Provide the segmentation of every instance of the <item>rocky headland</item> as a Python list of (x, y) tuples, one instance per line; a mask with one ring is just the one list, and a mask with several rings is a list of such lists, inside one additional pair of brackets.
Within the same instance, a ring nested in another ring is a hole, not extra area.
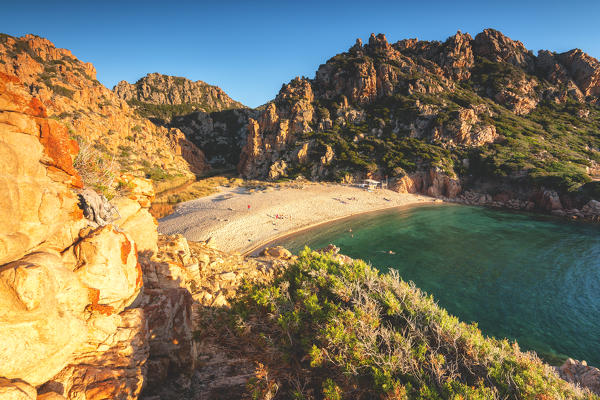
[(121, 84), (111, 92), (97, 81), (94, 67), (39, 36), (0, 37), (0, 317), (0, 399), (45, 400), (260, 398), (416, 398), (599, 398), (599, 370), (570, 359), (556, 371), (514, 344), (484, 337), (476, 327), (459, 322), (414, 287), (392, 275), (380, 275), (362, 262), (342, 255), (333, 247), (295, 257), (283, 248), (269, 248), (259, 257), (248, 257), (215, 249), (214, 242), (192, 242), (179, 235), (158, 235), (157, 222), (149, 212), (157, 184), (176, 177), (190, 179), (213, 166), (236, 166), (243, 177), (276, 180), (300, 177), (348, 183), (368, 177), (389, 179), (392, 188), (401, 193), (420, 193), (475, 204), (543, 210), (579, 218), (596, 218), (600, 213), (596, 183), (600, 145), (596, 134), (599, 120), (600, 68), (598, 61), (578, 50), (560, 54), (542, 51), (536, 56), (520, 44), (491, 29), (475, 36), (459, 33), (444, 42), (405, 40), (390, 45), (384, 35), (373, 35), (365, 46), (360, 41), (319, 68), (314, 79), (298, 78), (283, 87), (275, 99), (260, 109), (248, 110), (213, 86), (151, 73), (134, 85)]

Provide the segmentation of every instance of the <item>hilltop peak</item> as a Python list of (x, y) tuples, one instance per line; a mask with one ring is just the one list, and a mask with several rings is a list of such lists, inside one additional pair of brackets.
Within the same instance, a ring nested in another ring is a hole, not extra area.
[(196, 105), (198, 110), (205, 111), (216, 111), (234, 108), (245, 108), (244, 105), (232, 99), (220, 88), (199, 80), (195, 81), (186, 78), (167, 75), (155, 72), (149, 73), (132, 84), (125, 81), (121, 81), (113, 88), (113, 92), (120, 98), (129, 102), (139, 102), (157, 105), (174, 105), (191, 104)]

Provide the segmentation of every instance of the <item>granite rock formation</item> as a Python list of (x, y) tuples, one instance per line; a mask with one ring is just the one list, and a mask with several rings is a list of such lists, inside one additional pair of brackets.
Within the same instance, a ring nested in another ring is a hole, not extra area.
[(141, 116), (148, 118), (159, 126), (182, 131), (186, 139), (198, 146), (207, 156), (209, 165), (217, 167), (233, 167), (239, 159), (243, 141), (246, 135), (245, 127), (249, 118), (254, 112), (231, 98), (221, 89), (201, 81), (194, 82), (184, 78), (152, 73), (132, 84), (122, 81), (112, 89), (115, 95), (124, 100)]
[(559, 54), (543, 50), (536, 56), (522, 44), (493, 29), (487, 29), (473, 37), (460, 32), (443, 42), (409, 39), (390, 44), (383, 34), (371, 35), (366, 45), (359, 39), (348, 51), (334, 56), (318, 68), (314, 79), (298, 78), (283, 86), (276, 98), (248, 120), (247, 132), (237, 169), (243, 177), (275, 179), (303, 177), (315, 180), (332, 180), (350, 182), (367, 178), (388, 179), (397, 190), (459, 199), (463, 190), (484, 193), (492, 186), (516, 193), (524, 186), (531, 188), (529, 193), (513, 197), (514, 201), (534, 202), (534, 208), (553, 211), (538, 194), (553, 190), (562, 197), (565, 214), (598, 198), (596, 160), (600, 155), (600, 142), (590, 133), (596, 129), (600, 114), (598, 107), (598, 78), (600, 63), (578, 49)]
[(126, 103), (96, 80), (96, 71), (92, 64), (79, 61), (69, 50), (56, 48), (49, 40), (32, 35), (27, 35), (19, 38), (6, 35), (0, 35), (0, 72), (18, 77), (26, 86), (29, 94), (34, 96), (44, 106), (49, 117), (56, 123), (63, 125), (71, 137), (75, 137), (87, 153), (94, 153), (94, 157), (85, 161), (101, 170), (109, 169), (115, 173), (124, 170), (139, 176), (148, 175), (158, 170), (168, 174), (186, 174), (191, 177), (208, 169), (202, 152), (177, 129), (158, 126), (139, 116)]
[(590, 366), (589, 367), (585, 361), (574, 360), (569, 357), (557, 370), (562, 379), (567, 381), (588, 388), (600, 396), (600, 369)]
[(214, 347), (200, 348), (193, 332), (198, 329), (197, 314), (201, 307), (225, 307), (244, 279), (269, 279), (282, 264), (275, 259), (248, 260), (238, 255), (226, 255), (203, 243), (189, 243), (182, 237), (158, 237), (156, 220), (147, 212), (155, 195), (152, 181), (129, 174), (121, 174), (117, 179), (122, 189), (109, 203), (106, 198), (86, 187), (72, 163), (79, 149), (63, 124), (47, 117), (47, 109), (16, 76), (0, 73), (0, 153), (4, 161), (0, 166), (0, 179), (2, 183), (0, 233), (0, 354), (0, 397), (8, 399), (137, 399), (143, 390), (149, 396), (163, 388), (189, 381), (209, 392), (215, 383), (206, 378), (211, 370), (197, 369), (199, 353), (213, 355)]
[(158, 105), (175, 105), (190, 104), (197, 105), (199, 110), (207, 112), (214, 111), (219, 111), (232, 108), (244, 108), (242, 104), (230, 98), (223, 90), (216, 86), (210, 85), (202, 81), (192, 81), (186, 78), (169, 76), (156, 73), (150, 73), (140, 79), (133, 84), (122, 81), (117, 84), (113, 90), (118, 97), (126, 101), (132, 100), (144, 103), (148, 103)]

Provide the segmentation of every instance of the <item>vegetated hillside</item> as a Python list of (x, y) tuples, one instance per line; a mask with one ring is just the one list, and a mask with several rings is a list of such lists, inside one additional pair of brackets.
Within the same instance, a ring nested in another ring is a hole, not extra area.
[(207, 169), (203, 153), (177, 129), (156, 126), (147, 119), (136, 115), (129, 106), (96, 80), (96, 72), (92, 64), (79, 61), (69, 50), (56, 48), (49, 40), (32, 35), (27, 35), (19, 38), (1, 34), (0, 39), (0, 71), (17, 77), (28, 87), (30, 94), (40, 99), (47, 109), (49, 116), (67, 126), (71, 136), (79, 142), (81, 150), (75, 164), (86, 183), (105, 192), (115, 183), (114, 179), (121, 171), (158, 180), (162, 180), (174, 176), (192, 176)]
[[(534, 354), (521, 352), (516, 343), (484, 337), (475, 325), (462, 323), (435, 304), (434, 300), (393, 273), (381, 274), (363, 262), (330, 252), (325, 254), (307, 250), (269, 285), (247, 287), (246, 295), (234, 306), (234, 314), (229, 320), (235, 336), (252, 344), (253, 351), (244, 355), (257, 362), (257, 377), (248, 384), (253, 398), (286, 399), (553, 399), (599, 398), (590, 393), (577, 389), (558, 378), (553, 369), (539, 360)], [(227, 339), (233, 346), (235, 339)]]
[(114, 87), (113, 92), (135, 109), (140, 116), (148, 118), (158, 125), (179, 129), (207, 155), (209, 163), (213, 166), (233, 168), (237, 164), (246, 135), (246, 127), (249, 116), (256, 114), (239, 102), (232, 99), (220, 88), (201, 81), (192, 81), (185, 78), (151, 73), (132, 84), (122, 81)]
[(173, 116), (189, 114), (195, 111), (211, 112), (245, 107), (244, 105), (230, 98), (223, 90), (216, 86), (210, 85), (202, 81), (194, 81), (181, 77), (170, 76), (157, 73), (151, 73), (139, 79), (134, 85), (122, 80), (115, 86), (113, 90), (117, 96), (125, 100), (132, 106), (136, 107), (139, 113), (149, 118), (153, 118), (162, 123), (168, 122)]
[[(249, 121), (247, 140), (238, 168), (245, 177), (292, 178), (300, 175), (316, 180), (350, 181), (368, 176), (391, 179), (398, 190), (414, 191), (455, 198), (470, 189), (493, 195), (506, 191), (511, 198), (530, 200), (534, 189), (558, 190), (565, 208), (582, 206), (582, 202), (599, 195), (598, 185), (591, 182), (600, 176), (600, 62), (577, 49), (561, 54), (541, 50), (536, 56), (519, 42), (489, 28), (473, 38), (460, 32), (443, 42), (408, 39), (390, 45), (383, 34), (372, 35), (365, 46), (360, 40), (346, 52), (337, 55), (319, 67), (314, 79), (298, 78), (283, 86), (276, 98), (258, 116)], [(555, 195), (541, 192), (545, 200), (534, 204), (558, 200)]]
[[(280, 397), (285, 398), (294, 391), (319, 398), (337, 398), (342, 390), (353, 394), (390, 393), (398, 395), (420, 393), (431, 399), (434, 393), (506, 393), (510, 396), (539, 394), (539, 398), (582, 398), (585, 394), (557, 378), (549, 368), (501, 343), (482, 339), (475, 328), (461, 325), (405, 284), (381, 277), (358, 261), (347, 268), (329, 256), (305, 255), (281, 277), (280, 270), (287, 269), (292, 255), (282, 249), (272, 249), (265, 257), (255, 258), (223, 254), (206, 243), (189, 243), (180, 235), (159, 237), (155, 221), (147, 211), (155, 195), (151, 181), (126, 174), (119, 176), (124, 191), (109, 202), (84, 185), (72, 162), (79, 148), (64, 124), (49, 117), (45, 106), (28, 92), (32, 89), (15, 76), (0, 72), (0, 250), (0, 399), (118, 399), (159, 398), (163, 399), (210, 398), (216, 389), (225, 394), (219, 398), (240, 398), (251, 376), (250, 389), (257, 398), (281, 384)], [(354, 346), (363, 331), (393, 341), (376, 346), (370, 340), (346, 353), (347, 344)], [(329, 377), (343, 364), (356, 369), (356, 373)], [(226, 329), (226, 318), (211, 319), (213, 315), (232, 318), (239, 330)], [(397, 348), (409, 351), (401, 359), (386, 350)], [(485, 379), (467, 388), (473, 375)], [(327, 354), (338, 355), (329, 370)], [(252, 373), (254, 360), (266, 363)], [(322, 326), (332, 330), (332, 346)], [(274, 366), (272, 360), (277, 361), (275, 375), (264, 374)], [(369, 308), (368, 316), (362, 311), (372, 303), (384, 308)], [(471, 371), (453, 370), (453, 365), (469, 367)], [(240, 304), (233, 310), (228, 306), (238, 298)], [(236, 351), (245, 345), (249, 350), (241, 355)], [(238, 297), (243, 282), (246, 296)], [(410, 367), (399, 375), (397, 367)]]

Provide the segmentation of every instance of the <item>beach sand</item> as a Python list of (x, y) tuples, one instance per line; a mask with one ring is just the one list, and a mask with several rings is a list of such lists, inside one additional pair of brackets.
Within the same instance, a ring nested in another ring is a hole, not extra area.
[(412, 194), (402, 194), (386, 189), (379, 189), (371, 192), (360, 188), (336, 184), (312, 183), (301, 184), (278, 187), (269, 187), (263, 190), (253, 190), (242, 187), (234, 188), (223, 188), (217, 194), (182, 203), (177, 206), (174, 213), (159, 220), (159, 234), (182, 234), (190, 241), (201, 241), (212, 238), (215, 247), (220, 250), (245, 253), (277, 238), (322, 223), (362, 213), (396, 207), (433, 202), (434, 198)]

